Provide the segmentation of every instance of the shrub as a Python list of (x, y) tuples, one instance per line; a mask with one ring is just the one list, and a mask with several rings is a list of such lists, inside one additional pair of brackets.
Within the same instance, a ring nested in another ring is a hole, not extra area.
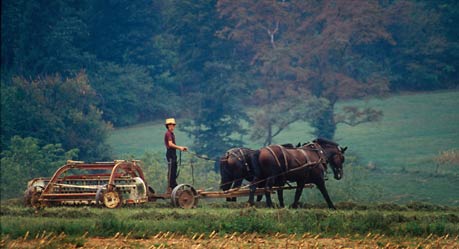
[(435, 173), (435, 174), (448, 173), (447, 171), (455, 171), (457, 172), (459, 168), (459, 150), (457, 149), (450, 149), (452, 150), (448, 150), (439, 152), (438, 156), (433, 159), (434, 163), (436, 164)]

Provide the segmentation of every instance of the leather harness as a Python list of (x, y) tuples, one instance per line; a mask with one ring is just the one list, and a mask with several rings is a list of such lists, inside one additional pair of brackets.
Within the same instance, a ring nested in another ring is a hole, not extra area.
[[(309, 143), (300, 148), (296, 148), (296, 150), (300, 150), (304, 156), (306, 160), (305, 164), (299, 166), (301, 167), (293, 169), (291, 170), (297, 170), (300, 168), (307, 167), (315, 165), (320, 165), (326, 170), (326, 166), (327, 160), (323, 151), (323, 150), (319, 144), (315, 143)], [(313, 163), (307, 154), (304, 147), (306, 147), (307, 146), (311, 147), (310, 150), (315, 150), (317, 151), (319, 156), (319, 160)], [(289, 167), (287, 157), (285, 150), (282, 146), (278, 145), (272, 145), (278, 147), (281, 149), (282, 155), (284, 158), (285, 171), (287, 172), (289, 171)], [(268, 147), (265, 147), (273, 156), (279, 168), (283, 168), (278, 157), (271, 147), (267, 146)], [(295, 160), (300, 164), (298, 160), (296, 158)]]
[[(245, 157), (244, 150), (243, 152), (242, 148), (234, 148), (227, 151), (227, 158), (228, 160), (229, 156), (232, 156), (236, 158), (246, 167), (247, 172), (250, 172), (250, 169)], [(235, 150), (239, 152), (241, 154), (239, 155), (235, 152), (234, 152)]]

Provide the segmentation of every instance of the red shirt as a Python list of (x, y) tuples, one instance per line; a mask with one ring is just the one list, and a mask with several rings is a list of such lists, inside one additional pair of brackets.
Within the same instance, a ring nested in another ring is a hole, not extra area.
[(167, 149), (170, 149), (169, 144), (168, 140), (169, 142), (171, 139), (173, 143), (176, 144), (175, 140), (175, 136), (174, 133), (168, 130), (167, 131), (165, 134), (164, 139), (165, 145)]

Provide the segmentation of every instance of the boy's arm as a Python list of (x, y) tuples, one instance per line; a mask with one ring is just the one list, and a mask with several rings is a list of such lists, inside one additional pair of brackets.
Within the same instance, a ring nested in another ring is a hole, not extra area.
[(170, 148), (177, 149), (183, 151), (187, 151), (188, 149), (188, 148), (183, 146), (179, 146), (173, 143), (172, 140), (168, 140), (168, 145)]

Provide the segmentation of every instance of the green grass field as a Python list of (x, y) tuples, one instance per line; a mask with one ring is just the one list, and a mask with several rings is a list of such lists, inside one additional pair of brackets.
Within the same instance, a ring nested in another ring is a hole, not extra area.
[[(382, 99), (372, 99), (365, 101), (352, 101), (339, 103), (337, 108), (348, 105), (356, 105), (362, 107), (372, 107), (382, 110), (385, 114), (380, 122), (368, 123), (353, 127), (342, 125), (338, 125), (335, 139), (340, 145), (349, 147), (347, 154), (351, 160), (347, 169), (353, 176), (347, 175), (339, 182), (332, 179), (328, 182), (332, 198), (339, 201), (346, 201), (346, 195), (337, 196), (333, 193), (340, 192), (352, 191), (354, 201), (375, 202), (388, 202), (405, 203), (411, 201), (420, 201), (446, 205), (459, 205), (459, 165), (442, 165), (437, 173), (434, 159), (440, 152), (453, 149), (459, 150), (459, 91), (450, 91), (416, 94), (408, 94), (393, 96)], [(129, 154), (138, 158), (146, 152), (163, 152), (163, 136), (165, 129), (161, 120), (156, 123), (147, 123), (127, 128), (117, 129), (110, 136), (109, 143), (113, 148), (115, 154), (122, 158)], [(274, 143), (293, 143), (310, 141), (315, 138), (310, 133), (311, 129), (307, 123), (296, 122), (274, 139)], [(191, 145), (191, 141), (184, 133), (180, 132), (180, 119), (177, 131), (178, 144)], [(314, 191), (305, 191), (303, 199), (321, 202), (321, 197)], [(246, 146), (253, 148), (258, 148), (262, 145), (257, 141), (250, 141), (245, 137)]]
[(457, 207), (446, 208), (434, 205), (350, 206), (342, 206), (338, 205), (339, 211), (335, 211), (314, 207), (295, 209), (282, 209), (248, 208), (242, 204), (236, 205), (224, 204), (220, 205), (200, 204), (199, 208), (191, 209), (171, 209), (170, 204), (158, 203), (149, 203), (141, 206), (128, 206), (124, 208), (112, 209), (89, 207), (58, 207), (36, 210), (8, 204), (4, 204), (1, 212), (2, 224), (0, 231), (2, 235), (8, 234), (12, 239), (20, 238), (29, 233), (30, 239), (39, 236), (45, 231), (57, 235), (61, 233), (74, 236), (81, 236), (86, 233), (90, 236), (111, 237), (118, 233), (130, 234), (131, 238), (141, 238), (150, 237), (158, 233), (167, 231), (189, 236), (204, 233), (208, 234), (215, 231), (221, 234), (246, 233), (272, 234), (276, 233), (301, 235), (305, 233), (321, 234), (327, 237), (331, 237), (337, 234), (344, 236), (351, 234), (383, 234), (387, 236), (420, 236), (424, 237), (430, 234), (441, 236), (448, 234), (452, 237), (459, 235), (459, 227), (457, 211)]

